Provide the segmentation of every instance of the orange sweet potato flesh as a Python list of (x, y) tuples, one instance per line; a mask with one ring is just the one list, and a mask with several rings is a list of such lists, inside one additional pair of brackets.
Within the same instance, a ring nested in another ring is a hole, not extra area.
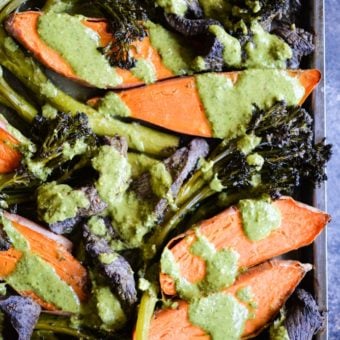
[[(121, 91), (117, 93), (130, 110), (131, 117), (168, 129), (180, 133), (204, 137), (214, 137), (210, 122), (207, 117), (201, 100), (198, 93), (195, 77), (182, 77), (180, 78), (170, 79), (143, 87)], [(305, 91), (298, 104), (302, 105), (306, 99), (317, 85), (320, 80), (321, 76), (320, 72), (314, 68), (310, 70), (287, 70), (288, 75), (298, 78)], [(224, 72), (220, 74), (230, 79), (235, 83), (240, 72), (235, 71), (233, 72)], [(95, 106), (100, 98), (96, 97), (88, 101), (89, 105)]]
[[(239, 268), (248, 268), (280, 255), (307, 245), (312, 243), (322, 230), (330, 219), (329, 215), (316, 209), (296, 201), (289, 197), (283, 197), (272, 203), (281, 211), (281, 224), (279, 228), (275, 230), (265, 239), (258, 241), (252, 241), (248, 239), (243, 230), (240, 211), (235, 207), (229, 208), (218, 215), (199, 224), (199, 231), (203, 235), (219, 250), (225, 248), (230, 248), (239, 253)], [(204, 278), (205, 274), (205, 262), (200, 258), (190, 253), (190, 248), (196, 238), (194, 231), (190, 230), (185, 234), (180, 236), (169, 242), (168, 247), (172, 252), (180, 268), (182, 276), (192, 283), (198, 282)], [(173, 279), (167, 275), (161, 272), (160, 277), (160, 283), (162, 291), (168, 295), (175, 295), (176, 291)]]
[[(40, 257), (53, 267), (60, 278), (69, 285), (71, 286), (81, 301), (86, 300), (87, 296), (86, 288), (87, 280), (87, 274), (86, 270), (72, 255), (63, 245), (54, 240), (50, 239), (44, 235), (25, 226), (15, 222), (11, 222), (13, 227), (27, 240), (30, 246), (30, 251)], [(0, 278), (3, 279), (14, 271), (17, 263), (20, 259), (22, 255), (22, 251), (12, 248), (8, 249), (10, 250), (0, 252)], [(18, 292), (22, 295), (31, 297), (34, 299), (46, 309), (55, 310), (56, 308), (42, 299), (33, 292), (26, 292)]]
[[(43, 64), (47, 67), (60, 74), (75, 81), (82, 83), (83, 85), (92, 86), (76, 75), (71, 66), (58, 52), (48, 46), (39, 36), (37, 28), (39, 17), (44, 13), (35, 11), (27, 11), (12, 14), (6, 22), (6, 28), (9, 33), (37, 58)], [(156, 71), (157, 79), (164, 79), (173, 77), (172, 72), (165, 67), (157, 50), (153, 48), (148, 37), (142, 40), (134, 42), (131, 51), (132, 55), (137, 59), (147, 59), (153, 63)], [(103, 47), (107, 45), (112, 39), (112, 35), (107, 32), (107, 23), (105, 20), (91, 19), (83, 20), (83, 24), (98, 33)], [(116, 72), (122, 77), (123, 81), (119, 88), (131, 87), (143, 84), (143, 82), (134, 76), (130, 71), (116, 67)]]
[[(249, 338), (257, 335), (275, 316), (288, 298), (293, 292), (311, 266), (302, 264), (296, 261), (271, 260), (250, 269), (246, 272), (238, 277), (235, 283), (229, 288), (222, 292), (236, 296), (236, 292), (241, 288), (250, 287), (253, 295), (253, 300), (258, 305), (257, 309), (251, 309), (254, 314), (254, 318), (247, 320), (242, 336), (242, 338)], [(201, 328), (190, 323), (188, 312), (188, 303), (184, 301), (179, 301), (178, 307), (161, 310), (155, 313), (150, 325), (149, 335), (148, 340), (207, 340), (212, 339)]]
[(15, 138), (8, 133), (5, 129), (0, 127), (0, 174), (9, 173), (13, 171), (19, 166), (21, 159), (21, 154), (17, 147), (18, 147), (19, 143)]

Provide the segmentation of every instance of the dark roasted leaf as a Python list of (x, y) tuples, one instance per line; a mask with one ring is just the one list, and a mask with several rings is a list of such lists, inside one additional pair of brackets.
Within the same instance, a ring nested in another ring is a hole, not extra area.
[(286, 304), (286, 307), (280, 319), (276, 321), (271, 328), (271, 333), (275, 334), (276, 327), (284, 327), (288, 334), (290, 340), (312, 340), (313, 336), (319, 332), (323, 328), (325, 319), (324, 318), (324, 313), (321, 312), (312, 295), (303, 289), (297, 289), (295, 293), (290, 298)]
[[(209, 146), (205, 140), (196, 138), (191, 141), (188, 146), (180, 148), (171, 156), (163, 161), (166, 168), (171, 175), (173, 181), (170, 189), (170, 193), (173, 198), (175, 198), (184, 182), (195, 169), (200, 158), (206, 157), (209, 151)], [(134, 191), (139, 199), (144, 200), (149, 200), (154, 202), (154, 211), (160, 221), (169, 205), (167, 198), (159, 198), (153, 193), (150, 181), (150, 172), (144, 173), (138, 178), (131, 183), (130, 189)]]
[(313, 36), (312, 34), (308, 32), (301, 28), (292, 28), (290, 24), (282, 23), (272, 31), (274, 33), (282, 38), (291, 47), (293, 52), (293, 57), (288, 61), (287, 68), (298, 68), (301, 60), (303, 56), (307, 56), (314, 51)]
[(16, 338), (19, 340), (30, 340), (33, 330), (38, 319), (41, 311), (41, 307), (35, 302), (29, 298), (18, 296), (10, 296), (4, 300), (0, 300), (0, 308), (5, 314), (9, 319), (12, 326), (16, 332), (18, 337)]
[(88, 208), (81, 208), (79, 209), (76, 217), (67, 219), (62, 221), (59, 221), (49, 225), (49, 229), (54, 232), (58, 234), (68, 234), (72, 232), (75, 228), (84, 218), (93, 216), (102, 212), (107, 206), (107, 204), (101, 200), (96, 189), (92, 186), (84, 187), (78, 190), (83, 191), (90, 204)]
[(114, 233), (110, 224), (105, 221), (107, 228), (107, 233), (106, 237), (100, 236), (91, 231), (88, 225), (84, 224), (83, 227), (83, 237), (86, 251), (95, 261), (103, 275), (108, 279), (110, 287), (120, 300), (123, 305), (126, 309), (130, 309), (137, 301), (137, 296), (136, 285), (133, 271), (131, 267), (124, 257), (113, 251), (109, 244), (110, 238), (113, 238)]

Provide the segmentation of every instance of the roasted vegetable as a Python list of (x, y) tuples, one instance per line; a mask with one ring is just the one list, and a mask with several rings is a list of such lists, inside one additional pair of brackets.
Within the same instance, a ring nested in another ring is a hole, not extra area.
[[(124, 306), (130, 310), (133, 305), (137, 302), (137, 294), (133, 272), (128, 262), (119, 254), (113, 251), (109, 244), (110, 240), (110, 236), (112, 237), (114, 233), (111, 228), (111, 235), (104, 239), (102, 233), (97, 231), (99, 230), (94, 227), (92, 227), (91, 220), (90, 223), (83, 225), (83, 237), (86, 251), (94, 260), (99, 269), (108, 280), (110, 287), (118, 296)], [(104, 220), (94, 221), (92, 219), (92, 223), (103, 223), (105, 230), (107, 227), (110, 231), (111, 226), (106, 224)]]
[(14, 295), (0, 301), (0, 308), (5, 314), (8, 318), (13, 328), (17, 334), (16, 339), (21, 340), (30, 340), (35, 326), (38, 320), (41, 311), (41, 307), (35, 302), (29, 298)]
[(135, 0), (107, 0), (103, 1), (99, 0), (89, 0), (93, 6), (98, 6), (102, 12), (104, 17), (108, 19), (108, 24), (109, 30), (112, 34), (113, 38), (109, 44), (102, 50), (110, 61), (111, 65), (129, 69), (135, 65), (135, 62), (131, 56), (130, 51), (131, 44), (138, 39), (144, 38), (146, 34), (142, 21), (147, 19), (147, 15), (140, 2)]
[[(304, 265), (295, 261), (285, 261), (273, 260), (259, 265), (240, 275), (232, 286), (222, 291), (225, 294), (235, 296), (240, 288), (249, 287), (252, 293), (253, 300), (257, 308), (246, 307), (253, 313), (253, 318), (249, 318), (245, 323), (240, 337), (245, 338), (253, 336), (259, 333), (279, 311), (285, 301), (293, 292), (296, 287), (302, 279), (307, 271), (311, 269), (311, 265)], [(191, 338), (210, 339), (209, 333), (216, 331), (209, 326), (209, 319), (214, 320), (218, 318), (219, 322), (228, 324), (233, 317), (232, 315), (214, 315), (215, 308), (211, 309), (202, 307), (201, 313), (206, 313), (206, 320), (207, 329), (205, 330), (197, 325), (193, 325), (190, 321), (189, 310), (191, 304), (197, 304), (220, 293), (216, 293), (205, 297), (199, 297), (190, 302), (179, 300), (176, 308), (168, 308), (156, 311), (150, 325), (150, 329), (148, 339), (152, 340), (161, 339), (178, 339), (183, 340)], [(231, 330), (225, 329), (226, 332)]]
[[(95, 188), (91, 186), (73, 190), (70, 186), (64, 184), (58, 185), (52, 182), (39, 187), (37, 195), (37, 212), (41, 220), (48, 224), (50, 230), (58, 234), (66, 234), (71, 233), (74, 229), (84, 218), (99, 214), (108, 206), (101, 200)], [(79, 205), (72, 205), (77, 199), (84, 203)], [(64, 212), (67, 208), (72, 210), (70, 211), (71, 217)]]
[(284, 310), (282, 317), (274, 322), (270, 329), (270, 339), (275, 339), (275, 335), (285, 331), (290, 340), (312, 340), (313, 336), (321, 330), (324, 324), (324, 316), (317, 305), (311, 294), (302, 289), (297, 289), (296, 291), (288, 301)]
[(3, 200), (9, 204), (17, 203), (26, 195), (26, 199), (32, 199), (34, 196), (28, 197), (27, 192), (33, 194), (36, 187), (57, 171), (60, 178), (66, 171), (70, 171), (70, 163), (76, 156), (90, 159), (91, 153), (97, 142), (96, 137), (88, 126), (88, 121), (86, 115), (80, 114), (72, 117), (66, 114), (61, 113), (54, 120), (47, 120), (37, 116), (32, 135), (36, 141), (38, 146), (33, 152), (29, 150), (24, 154), (19, 167), (17, 167), (13, 173), (1, 176), (1, 182), (0, 187)]
[(288, 68), (297, 68), (300, 64), (302, 57), (307, 56), (312, 53), (314, 49), (313, 38), (312, 34), (308, 32), (301, 28), (293, 28), (287, 24), (282, 24), (273, 30), (274, 34), (275, 33), (287, 42), (288, 45), (292, 48), (293, 54), (292, 58), (288, 62)]
[[(117, 94), (130, 111), (130, 116), (164, 128), (172, 130), (181, 133), (204, 137), (209, 137), (226, 138), (227, 136), (220, 135), (216, 133), (216, 126), (212, 126), (211, 116), (208, 113), (204, 102), (200, 96), (197, 81), (197, 76), (168, 80), (144, 87), (122, 91)], [(300, 97), (296, 99), (296, 105), (303, 103), (320, 80), (320, 72), (317, 70), (301, 70), (297, 71), (283, 71), (277, 76), (281, 79), (285, 79), (288, 76), (299, 80), (300, 84), (305, 88)], [(218, 89), (225, 88), (224, 98), (232, 97), (232, 91), (229, 92), (229, 85), (221, 85), (224, 77), (226, 84), (228, 84), (228, 80), (233, 82), (235, 91), (238, 91), (237, 87), (237, 81), (247, 74), (253, 74), (249, 71), (238, 72), (221, 73), (215, 76), (220, 77)], [(223, 111), (220, 124), (226, 124), (226, 131), (229, 125), (233, 124), (233, 120), (238, 118), (228, 116)], [(268, 101), (272, 100), (269, 94), (270, 89), (275, 85), (264, 80), (259, 86), (268, 92)], [(270, 70), (266, 70), (268, 77), (278, 71)], [(214, 77), (214, 74), (205, 74), (206, 77)], [(241, 121), (246, 118), (242, 116)]]
[[(202, 280), (206, 273), (206, 266), (204, 261), (190, 252), (190, 248), (197, 238), (195, 237), (195, 229), (202, 235), (219, 250), (224, 249), (233, 249), (239, 254), (238, 265), (239, 268), (248, 268), (263, 262), (269, 259), (304, 246), (313, 242), (326, 225), (330, 218), (329, 215), (301, 203), (295, 201), (291, 198), (287, 197), (283, 197), (274, 202), (273, 206), (280, 210), (281, 218), (281, 223), (279, 228), (274, 231), (264, 239), (254, 242), (247, 238), (243, 228), (241, 215), (237, 207), (232, 207), (213, 217), (196, 225), (194, 230), (190, 229), (186, 234), (177, 236), (166, 246), (172, 252), (181, 272), (188, 282), (196, 282)], [(168, 295), (175, 295), (176, 291), (173, 279), (163, 273), (160, 277), (160, 283), (163, 292)], [(191, 271), (190, 268), (195, 268), (195, 271)]]
[[(29, 261), (32, 257), (39, 257), (38, 263), (45, 263), (53, 269), (60, 279), (72, 288), (80, 301), (86, 300), (87, 296), (86, 283), (87, 285), (87, 273), (85, 268), (69, 253), (70, 241), (60, 236), (58, 236), (31, 222), (19, 216), (5, 213), (2, 219), (3, 223), (2, 228), (6, 234), (10, 233), (9, 240), (12, 246), (6, 251), (0, 251), (0, 278), (6, 281), (15, 271), (18, 265), (25, 266), (26, 262), (21, 259), (25, 257)], [(43, 297), (39, 295), (41, 293), (39, 280), (32, 280), (25, 276), (25, 270), (22, 273), (22, 282), (25, 282), (25, 292), (19, 289), (18, 293), (32, 298), (46, 309), (53, 310), (59, 309), (53, 304), (54, 297), (49, 301), (44, 301)], [(26, 241), (30, 248), (28, 252), (24, 249)], [(21, 243), (14, 243), (21, 239)], [(14, 239), (13, 235), (19, 235)], [(17, 288), (15, 283), (13, 289)]]
[[(174, 203), (180, 188), (191, 172), (195, 170), (200, 158), (205, 157), (208, 153), (208, 144), (202, 139), (194, 139), (186, 146), (179, 149), (171, 156), (166, 159), (162, 162), (154, 160), (149, 168), (144, 170), (137, 178), (132, 179), (126, 190), (118, 190), (124, 193), (118, 193), (117, 198), (109, 206), (113, 223), (122, 240), (131, 248), (142, 248), (144, 237), (157, 228), (159, 224), (164, 218), (166, 211), (171, 211), (176, 210)], [(127, 215), (122, 213), (128, 207)]]
[(116, 119), (109, 115), (102, 114), (90, 107), (79, 102), (55, 86), (45, 75), (32, 58), (26, 56), (15, 43), (15, 42), (8, 37), (2, 28), (0, 31), (0, 64), (8, 69), (32, 91), (36, 94), (38, 101), (42, 104), (49, 103), (60, 111), (75, 115), (79, 113), (85, 113), (88, 117), (90, 126), (96, 134), (104, 136), (110, 136), (121, 135), (126, 137), (130, 148), (144, 152), (161, 156), (168, 155), (171, 149), (178, 147), (180, 141), (178, 137), (161, 132), (136, 124), (129, 124)]
[[(228, 142), (222, 142), (211, 155), (208, 165), (208, 171), (203, 168), (195, 173), (182, 188), (175, 202), (179, 209), (176, 213), (170, 215), (164, 224), (153, 234), (148, 242), (150, 247), (154, 245), (161, 247), (169, 234), (192, 209), (199, 203), (212, 196), (218, 191), (223, 191), (225, 198), (232, 197), (236, 202), (245, 191), (248, 196), (257, 196), (267, 192), (273, 197), (277, 197), (283, 194), (292, 194), (295, 188), (300, 184), (301, 180), (306, 180), (315, 185), (326, 179), (324, 166), (331, 156), (331, 146), (322, 142), (314, 144), (313, 140), (312, 119), (306, 110), (298, 107), (286, 107), (284, 103), (278, 103), (267, 111), (255, 109), (253, 116), (247, 130), (248, 135), (259, 139), (259, 143), (247, 152), (239, 150), (242, 139), (235, 139)], [(261, 159), (261, 165), (250, 162), (249, 155), (258, 155)]]
[[(33, 53), (36, 58), (47, 67), (64, 76), (85, 85), (92, 85), (82, 79), (77, 75), (66, 60), (59, 55), (58, 52), (52, 49), (42, 40), (37, 31), (37, 26), (39, 18), (43, 13), (34, 11), (27, 11), (13, 14), (6, 22), (6, 28), (8, 32), (26, 48)], [(140, 40), (135, 40), (130, 47), (128, 58), (131, 60), (143, 60), (147, 58), (154, 65), (157, 79), (165, 79), (174, 76), (172, 72), (165, 66), (157, 50), (151, 44), (149, 37), (146, 37)], [(108, 24), (107, 20), (94, 20), (89, 19), (83, 22), (83, 24), (98, 34), (101, 39), (102, 49), (110, 53), (113, 42), (113, 37), (111, 33), (107, 32)], [(122, 69), (117, 67), (111, 71), (116, 72), (122, 78), (122, 82), (117, 88), (131, 87), (143, 84), (142, 80), (135, 77), (130, 70)]]

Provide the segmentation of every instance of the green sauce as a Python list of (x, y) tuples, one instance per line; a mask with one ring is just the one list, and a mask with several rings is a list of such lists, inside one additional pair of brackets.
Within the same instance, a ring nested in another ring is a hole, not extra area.
[(110, 207), (110, 214), (113, 222), (116, 226), (122, 239), (131, 247), (141, 247), (143, 243), (143, 238), (154, 226), (157, 220), (157, 217), (153, 210), (153, 205), (147, 200), (144, 201), (137, 197), (133, 191), (129, 191), (116, 199), (114, 203)]
[(175, 281), (176, 290), (180, 297), (186, 300), (192, 300), (200, 297), (201, 293), (197, 284), (193, 284), (189, 282), (181, 275), (179, 266), (174, 257), (171, 251), (167, 247), (163, 251), (161, 258), (161, 272), (166, 274), (170, 276)]
[(185, 0), (156, 0), (156, 3), (161, 7), (168, 13), (176, 14), (180, 16), (183, 16), (187, 10), (187, 1)]
[(249, 311), (245, 306), (238, 302), (236, 298), (229, 294), (223, 293), (216, 293), (194, 301), (189, 304), (189, 318), (191, 323), (198, 326), (210, 334), (213, 340), (225, 340), (240, 339), (244, 328), (245, 323), (249, 317)]
[(164, 198), (169, 196), (169, 192), (172, 184), (173, 182), (171, 175), (162, 162), (158, 162), (160, 163), (155, 164), (150, 168), (151, 182), (151, 187), (154, 194), (160, 198)]
[(0, 296), (5, 296), (7, 294), (7, 290), (6, 283), (0, 283)]
[(68, 142), (67, 142), (63, 144), (63, 156), (68, 159), (71, 160), (76, 156), (85, 153), (88, 147), (88, 146), (84, 141), (83, 139), (78, 139), (72, 147)]
[(53, 182), (39, 186), (37, 199), (38, 213), (41, 219), (47, 223), (51, 224), (71, 218), (75, 218), (80, 208), (88, 208), (90, 203), (85, 194), (79, 190), (73, 190), (70, 186), (63, 184), (59, 185)]
[(252, 301), (253, 297), (252, 290), (251, 292), (251, 287), (247, 286), (242, 288), (241, 288), (237, 290), (236, 295), (239, 300), (243, 302), (248, 302)]
[(257, 170), (260, 170), (262, 167), (264, 163), (264, 158), (260, 155), (258, 153), (254, 153), (249, 155), (248, 155), (246, 159), (247, 163), (252, 166), (255, 166)]
[[(146, 199), (144, 200), (137, 196), (135, 192), (129, 189), (129, 185), (131, 180), (131, 165), (128, 158), (109, 146), (103, 146), (96, 157), (92, 161), (93, 166), (99, 173), (99, 177), (96, 183), (96, 187), (100, 196), (108, 205), (107, 212), (116, 226), (122, 240), (128, 245), (132, 247), (138, 247), (142, 245), (143, 238), (155, 225), (157, 221), (157, 217), (154, 211), (155, 200)], [(170, 174), (162, 163), (145, 156), (134, 155), (130, 157), (131, 164), (139, 164), (140, 168), (134, 175), (138, 175), (146, 171), (150, 172), (150, 183), (154, 195), (161, 198), (167, 198), (170, 202), (172, 198), (170, 188), (172, 183), (172, 179)]]
[(3, 226), (3, 229), (8, 237), (13, 247), (18, 250), (25, 252), (25, 251), (29, 251), (29, 244), (22, 234), (19, 233), (13, 226), (11, 221), (10, 221), (1, 214), (1, 222)]
[(146, 84), (150, 84), (153, 83), (157, 80), (157, 76), (155, 67), (151, 61), (143, 59), (139, 59), (141, 60), (138, 60), (135, 67), (131, 69), (132, 74), (136, 77), (141, 80)]
[(279, 210), (272, 204), (264, 200), (257, 200), (247, 199), (239, 201), (239, 208), (241, 213), (244, 231), (247, 237), (252, 241), (256, 241), (264, 239), (269, 236), (272, 231), (280, 227), (281, 223), (281, 215)]
[(164, 65), (169, 69), (176, 75), (183, 75), (191, 73), (191, 64), (194, 58), (194, 53), (191, 49), (186, 46), (187, 44), (182, 40), (180, 36), (167, 30), (160, 25), (148, 21), (145, 25), (148, 29), (149, 34), (151, 43), (153, 47), (157, 49), (162, 58)]
[(221, 27), (217, 25), (213, 25), (209, 27), (209, 31), (215, 35), (219, 41), (223, 46), (223, 59), (227, 67), (240, 67), (241, 61), (241, 56), (242, 52), (241, 50), (241, 46), (238, 40), (230, 35)]
[(3, 216), (2, 217), (3, 228), (10, 240), (14, 248), (23, 252), (22, 256), (18, 262), (13, 273), (5, 278), (6, 282), (17, 291), (32, 291), (44, 300), (56, 306), (62, 310), (75, 313), (79, 312), (79, 300), (72, 288), (62, 281), (55, 271), (49, 264), (39, 257), (31, 253), (30, 250), (29, 244), (25, 238), (13, 227), (11, 222)]
[(42, 113), (43, 117), (44, 117), (51, 120), (54, 119), (56, 119), (58, 115), (58, 110), (49, 104), (46, 104), (42, 106)]
[(283, 69), (286, 68), (286, 63), (288, 59), (292, 58), (292, 51), (289, 45), (285, 43), (282, 39), (275, 35), (269, 33), (265, 31), (259, 23), (253, 22), (251, 26), (251, 30), (253, 34), (253, 41), (246, 44), (245, 49), (247, 56), (245, 60), (244, 66), (248, 68), (256, 68), (260, 67), (265, 68), (279, 68)]
[(131, 115), (131, 111), (128, 107), (119, 96), (119, 95), (111, 91), (112, 92), (108, 92), (105, 96), (100, 99), (98, 107), (98, 111), (103, 114), (105, 114), (115, 116), (129, 117)]
[(223, 184), (222, 183), (218, 177), (216, 173), (211, 181), (210, 181), (209, 185), (210, 189), (211, 189), (216, 192), (221, 192), (224, 188)]
[(100, 318), (103, 323), (102, 328), (106, 330), (115, 330), (123, 327), (127, 320), (119, 301), (111, 291), (108, 287), (98, 287), (95, 291), (95, 297), (97, 301), (96, 305), (98, 314)]
[(224, 249), (217, 251), (213, 245), (204, 236), (197, 234), (197, 239), (190, 248), (191, 253), (203, 259), (206, 265), (206, 274), (203, 280), (193, 284), (189, 282), (181, 275), (179, 266), (170, 250), (165, 248), (162, 254), (161, 261), (161, 271), (172, 277), (175, 282), (176, 290), (183, 299), (190, 300), (209, 293), (215, 292), (232, 285), (238, 273), (238, 261), (239, 255), (235, 251)]
[(192, 254), (198, 256), (204, 260), (206, 265), (206, 275), (203, 281), (198, 283), (200, 290), (206, 293), (219, 291), (223, 288), (230, 286), (234, 281), (238, 273), (238, 262), (239, 254), (232, 250), (223, 249), (219, 251), (215, 249), (214, 245), (209, 242), (204, 236), (199, 234), (196, 229), (196, 235), (197, 239), (192, 246), (190, 250)]
[(131, 172), (130, 166), (126, 157), (122, 155), (114, 148), (105, 144), (104, 146), (100, 147), (98, 154), (92, 159), (92, 164), (95, 170), (99, 171), (99, 177), (96, 183), (96, 187), (101, 198), (110, 206), (114, 205), (117, 197), (126, 191)]
[(20, 147), (18, 147), (22, 150), (23, 149), (28, 152), (35, 152), (36, 150), (36, 146), (26, 137), (18, 130), (9, 124), (8, 123), (5, 117), (1, 114), (0, 115), (0, 122), (3, 122), (6, 128), (6, 129), (10, 134), (11, 135), (20, 142)]
[(107, 265), (112, 263), (113, 262), (117, 259), (117, 254), (113, 253), (101, 253), (99, 256), (99, 261), (103, 264)]
[(23, 255), (17, 264), (14, 272), (5, 278), (6, 282), (16, 290), (19, 291), (32, 291), (34, 292), (45, 301), (51, 303), (64, 311), (75, 313), (79, 312), (79, 301), (73, 289), (60, 279), (53, 268), (46, 262), (37, 256), (26, 252)]
[(223, 22), (224, 20), (229, 14), (232, 6), (227, 1), (223, 0), (199, 0), (199, 4), (200, 4), (203, 10), (206, 17), (213, 18)]
[(69, 63), (77, 75), (89, 83), (100, 88), (114, 87), (122, 83), (122, 79), (110, 65), (104, 56), (97, 50), (100, 46), (100, 39), (96, 32), (87, 27), (82, 24), (83, 17), (79, 16), (72, 16), (65, 13), (56, 13), (52, 11), (39, 17), (38, 32), (40, 36), (50, 47), (59, 52), (62, 57)]
[(237, 143), (237, 147), (240, 151), (246, 155), (247, 155), (253, 151), (260, 143), (261, 142), (261, 138), (256, 136), (252, 134), (250, 135), (247, 134), (240, 138)]
[(266, 109), (273, 105), (277, 100), (285, 100), (288, 105), (297, 105), (304, 94), (305, 90), (297, 78), (293, 78), (282, 71), (276, 70), (246, 70), (239, 74), (237, 82), (234, 85), (231, 80), (221, 74), (213, 73), (209, 73), (196, 76), (196, 80), (198, 91), (207, 115), (212, 125), (214, 137), (223, 138), (232, 138), (244, 134), (252, 115), (253, 105), (257, 105), (260, 109)]
[(103, 237), (106, 236), (107, 230), (106, 226), (102, 218), (96, 217), (98, 216), (92, 216), (87, 223), (88, 226), (90, 230), (94, 235)]
[(269, 330), (270, 340), (290, 340), (289, 335), (284, 323), (285, 319), (285, 315), (284, 312), (281, 311), (281, 313), (280, 317), (276, 320), (274, 321)]
[(151, 157), (147, 156), (144, 154), (140, 154), (129, 152), (128, 155), (128, 160), (131, 167), (131, 178), (136, 178), (146, 171), (149, 171), (151, 167), (159, 163), (160, 163), (160, 161)]
[(39, 161), (35, 161), (30, 158), (25, 158), (27, 159), (24, 159), (25, 164), (30, 172), (33, 172), (31, 173), (35, 175), (34, 176), (43, 181), (46, 181), (48, 177), (51, 173), (51, 169), (46, 167), (44, 163)]

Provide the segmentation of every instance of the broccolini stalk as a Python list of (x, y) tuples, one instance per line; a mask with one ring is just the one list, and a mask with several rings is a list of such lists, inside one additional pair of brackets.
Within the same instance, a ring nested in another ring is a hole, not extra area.
[(0, 68), (0, 100), (4, 105), (9, 107), (19, 113), (21, 117), (22, 117), (27, 121), (31, 122), (38, 113), (38, 110), (23, 97), (16, 92), (12, 88), (6, 81), (3, 76), (3, 72), (1, 66)]
[(312, 118), (307, 111), (299, 107), (287, 107), (282, 101), (266, 111), (256, 109), (247, 130), (247, 136), (228, 141), (223, 141), (212, 154), (206, 165), (197, 171), (182, 188), (175, 202), (179, 209), (174, 213), (170, 213), (164, 224), (160, 226), (150, 238), (145, 251), (145, 256), (148, 260), (156, 254), (150, 250), (155, 247), (159, 250), (166, 240), (170, 232), (176, 228), (186, 215), (207, 198), (219, 192), (223, 192), (226, 201), (230, 196), (234, 201), (245, 196), (257, 196), (263, 194), (270, 194), (273, 199), (283, 194), (292, 194), (296, 187), (305, 179), (315, 185), (326, 180), (325, 165), (331, 155), (331, 146), (322, 142), (315, 144), (313, 140)]
[(70, 326), (70, 317), (66, 316), (58, 315), (53, 315), (42, 313), (35, 327), (35, 330), (40, 331), (45, 331), (50, 332), (54, 335), (56, 334), (60, 334), (72, 336), (79, 339), (90, 340), (97, 338), (96, 335), (88, 331), (78, 329), (78, 328)]
[(0, 4), (0, 22), (3, 22), (7, 17), (7, 16), (19, 7), (25, 2), (28, 0), (9, 0), (11, 1), (6, 0), (2, 0)]
[(126, 137), (130, 148), (143, 152), (160, 156), (166, 156), (170, 150), (179, 146), (179, 137), (154, 130), (135, 123), (131, 124), (123, 122), (109, 115), (105, 115), (71, 97), (58, 88), (47, 78), (38, 65), (31, 57), (27, 57), (20, 49), (18, 45), (8, 36), (4, 30), (0, 28), (0, 64), (9, 70), (28, 88), (36, 94), (37, 98), (42, 105), (46, 103), (50, 104), (60, 111), (69, 113), (74, 115), (80, 112), (85, 113), (88, 117), (90, 126), (96, 134), (110, 136), (120, 135)]
[(151, 320), (152, 319), (155, 307), (158, 300), (157, 297), (157, 290), (152, 287), (148, 290), (143, 293), (140, 304), (138, 310), (138, 314), (136, 326), (136, 340), (148, 340), (149, 329)]

